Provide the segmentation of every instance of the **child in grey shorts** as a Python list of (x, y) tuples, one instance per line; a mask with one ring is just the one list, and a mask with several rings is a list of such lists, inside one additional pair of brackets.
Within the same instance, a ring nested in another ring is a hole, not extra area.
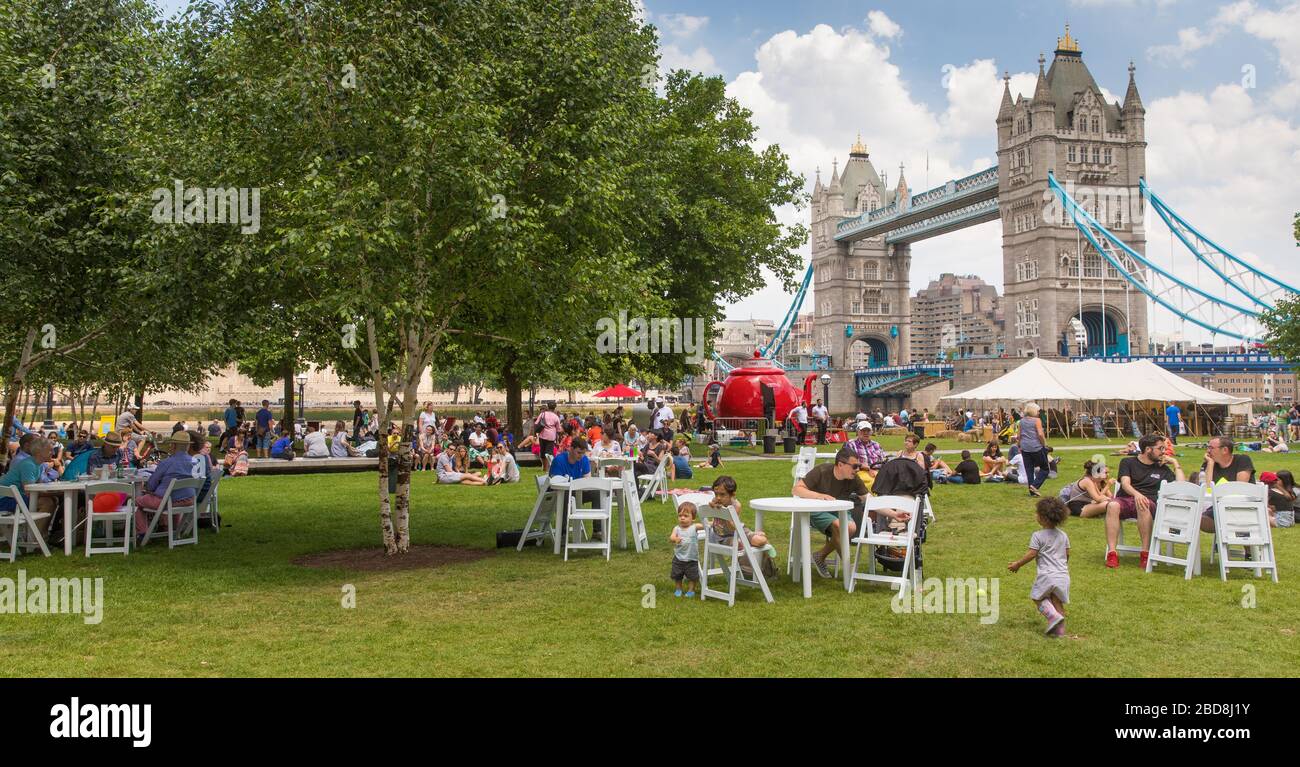
[(669, 538), (674, 547), (674, 553), (670, 575), (676, 586), (674, 596), (683, 597), (683, 580), (689, 584), (685, 596), (693, 599), (700, 578), (698, 564), (699, 555), (698, 533), (704, 526), (697, 522), (697, 509), (694, 503), (684, 501), (678, 508), (678, 526), (674, 527)]

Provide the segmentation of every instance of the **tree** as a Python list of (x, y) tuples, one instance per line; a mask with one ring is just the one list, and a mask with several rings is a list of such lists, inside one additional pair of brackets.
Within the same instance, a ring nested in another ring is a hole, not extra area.
[(1271, 353), (1292, 361), (1300, 361), (1300, 296), (1290, 295), (1277, 301), (1273, 309), (1263, 312), (1260, 318), (1265, 330), (1264, 342)]
[[(637, 288), (625, 279), (632, 264), (633, 152), (653, 100), (640, 79), (653, 56), (653, 38), (635, 22), (628, 0), (441, 3), (416, 2), (299, 4), (237, 1), (216, 9), (221, 21), (204, 27), (217, 37), (203, 66), (214, 86), (191, 110), (206, 124), (198, 132), (220, 142), (241, 172), (257, 177), (265, 190), (257, 269), (272, 294), (289, 296), (318, 326), (297, 328), (315, 359), (370, 382), (381, 414), (400, 402), (400, 423), (405, 425), (395, 504), (390, 505), (382, 440), (379, 497), (382, 539), (389, 553), (407, 551), (411, 424), (415, 415), (417, 385), (441, 347), (459, 331), (509, 341), (514, 312), (554, 275), (565, 274), (554, 303), (585, 314), (584, 296), (610, 280), (619, 292)], [(339, 344), (338, 326), (355, 326), (357, 345)]]

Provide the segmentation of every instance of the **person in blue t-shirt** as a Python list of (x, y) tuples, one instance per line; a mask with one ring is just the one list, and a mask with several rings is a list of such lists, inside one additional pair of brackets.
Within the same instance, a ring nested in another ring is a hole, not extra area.
[(275, 440), (270, 449), (270, 457), (279, 459), (292, 460), (295, 456), (293, 448), (294, 437), (292, 433), (286, 433)]
[(1169, 438), (1172, 444), (1176, 445), (1178, 436), (1180, 431), (1181, 411), (1176, 404), (1171, 402), (1166, 409), (1166, 416), (1169, 427)]
[(258, 456), (264, 458), (269, 456), (273, 437), (271, 426), (274, 417), (272, 412), (269, 408), (269, 400), (262, 400), (262, 406), (256, 414), (256, 432)]
[[(39, 500), (36, 508), (30, 508), (31, 500), (25, 490), (26, 485), (49, 481), (43, 475), (43, 464), (51, 458), (51, 443), (43, 437), (32, 437), (27, 445), (28, 453), (24, 453), (21, 458), (15, 458), (7, 472), (0, 479), (0, 487), (16, 487), (22, 491), (24, 501), (33, 513), (53, 514), (57, 505), (54, 495), (50, 493), (43, 493), (38, 496)], [(0, 498), (0, 513), (9, 514), (16, 510), (16, 502), (7, 490)], [(50, 517), (44, 517), (36, 520), (37, 530), (44, 538), (50, 523)]]
[[(557, 454), (551, 462), (548, 475), (552, 477), (565, 477), (571, 480), (581, 479), (591, 475), (591, 465), (587, 454), (589, 446), (585, 437), (578, 436), (573, 439), (568, 450)], [(593, 491), (586, 491), (577, 499), (580, 505), (594, 504), (599, 496)], [(596, 520), (593, 524), (593, 534), (598, 537), (602, 534), (602, 524)]]

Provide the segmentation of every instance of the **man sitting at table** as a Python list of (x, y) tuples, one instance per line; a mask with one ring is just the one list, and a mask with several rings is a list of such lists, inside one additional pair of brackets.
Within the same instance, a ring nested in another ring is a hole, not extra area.
[[(846, 447), (840, 449), (836, 454), (834, 463), (816, 465), (796, 483), (793, 492), (794, 497), (822, 500), (853, 501), (855, 506), (854, 517), (860, 521), (862, 500), (870, 493), (858, 473), (862, 468), (862, 461), (854, 450)], [(827, 537), (827, 542), (811, 559), (819, 574), (826, 578), (832, 577), (825, 560), (832, 551), (839, 550), (841, 532), (839, 514), (831, 512), (816, 512), (810, 515), (810, 524)], [(858, 521), (850, 520), (847, 534), (851, 537), (856, 533)]]
[[(155, 511), (161, 507), (162, 497), (172, 480), (184, 480), (194, 478), (194, 456), (198, 452), (193, 447), (189, 432), (176, 432), (167, 441), (172, 455), (158, 463), (143, 487), (145, 492), (136, 499), (136, 518), (137, 544), (142, 543), (149, 525), (144, 510)], [(196, 492), (194, 488), (182, 488), (173, 491), (172, 504), (179, 506), (190, 506), (194, 504)], [(162, 520), (167, 524), (171, 525), (171, 520)]]
[(115, 432), (109, 432), (103, 439), (101, 447), (92, 454), (88, 461), (87, 468), (87, 473), (94, 475), (96, 471), (105, 466), (115, 469), (123, 460), (121, 454), (123, 442), (121, 436)]
[[(568, 450), (560, 453), (553, 458), (547, 475), (554, 477), (563, 477), (573, 480), (581, 479), (591, 476), (591, 464), (587, 454), (589, 447), (585, 437), (579, 436), (573, 438)], [(598, 494), (593, 491), (586, 491), (578, 499), (579, 505), (594, 504), (598, 499)], [(602, 525), (596, 520), (593, 524), (593, 533), (597, 536), (601, 535)]]
[[(39, 494), (36, 508), (30, 508), (30, 498), (24, 488), (30, 484), (49, 482), (43, 475), (43, 465), (50, 457), (51, 445), (45, 438), (24, 434), (24, 438), (31, 437), (26, 443), (26, 450), (20, 459), (17, 455), (6, 473), (0, 479), (0, 487), (16, 487), (23, 492), (24, 500), (28, 505), (31, 512), (53, 515), (57, 508), (57, 500), (51, 493)], [(15, 512), (17, 505), (14, 499), (7, 492), (0, 500), (0, 514), (11, 514)], [(38, 532), (44, 539), (53, 516), (36, 520)]]

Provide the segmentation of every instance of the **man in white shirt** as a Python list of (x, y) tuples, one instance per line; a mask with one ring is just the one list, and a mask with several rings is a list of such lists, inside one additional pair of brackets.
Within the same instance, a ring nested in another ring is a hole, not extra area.
[(816, 422), (819, 431), (818, 436), (818, 444), (826, 444), (826, 436), (829, 420), (829, 415), (828, 410), (819, 398), (815, 403), (812, 409), (812, 415)]
[(795, 408), (790, 411), (790, 416), (794, 421), (798, 430), (797, 439), (797, 444), (803, 445), (806, 437), (808, 418), (808, 412), (806, 407), (800, 402)]
[(653, 414), (651, 426), (651, 430), (659, 430), (670, 420), (674, 417), (674, 412), (665, 402), (662, 398), (656, 400), (657, 408)]
[(330, 450), (323, 432), (316, 426), (307, 426), (307, 432), (303, 438), (304, 452), (304, 458), (325, 458), (330, 457)]

